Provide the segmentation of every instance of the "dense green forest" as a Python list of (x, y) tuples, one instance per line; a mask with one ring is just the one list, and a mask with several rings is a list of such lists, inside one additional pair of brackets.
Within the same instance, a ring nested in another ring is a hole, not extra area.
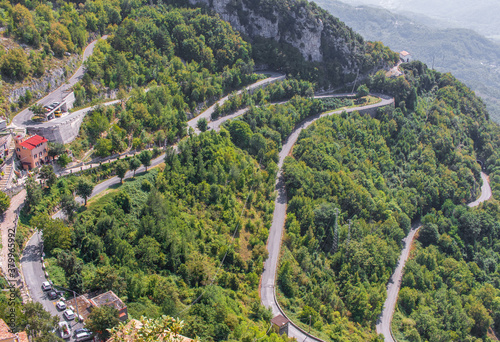
[[(395, 61), (397, 55), (379, 43), (369, 43), (315, 5), (288, 0), (292, 12), (307, 7), (324, 22), (333, 37), (338, 33), (355, 54), (337, 55), (335, 50), (323, 63), (305, 61), (299, 51), (282, 42), (245, 38), (208, 10), (132, 1), (88, 1), (84, 3), (1, 3), (8, 34), (40, 51), (78, 52), (93, 35), (108, 34), (107, 39), (100, 41), (86, 64), (88, 72), (74, 88), (78, 105), (84, 106), (108, 89), (117, 90), (124, 103), (96, 109), (85, 118), (73, 151), (88, 151), (92, 146), (97, 157), (156, 144), (155, 153), (166, 152), (164, 164), (122, 182), (80, 208), (73, 200), (74, 193), (87, 198), (96, 182), (151, 163), (150, 152), (57, 180), (50, 167), (40, 170), (41, 186), (30, 178), (26, 185), (28, 195), (16, 241), (19, 249), (28, 234), (26, 226), (36, 226), (43, 231), (48, 271), (56, 283), (80, 292), (111, 289), (126, 302), (130, 317), (173, 315), (185, 321), (183, 334), (206, 341), (288, 341), (274, 334), (265, 337), (272, 314), (260, 304), (259, 281), (267, 254), (266, 245), (274, 207), (274, 188), (281, 145), (300, 122), (322, 112), (354, 104), (353, 99), (312, 99), (315, 88), (349, 82), (356, 76), (339, 71), (352, 58), (362, 73)], [(494, 193), (500, 197), (500, 128), (490, 121), (483, 102), (453, 76), (431, 70), (418, 61), (401, 66), (406, 76), (387, 80), (384, 69), (364, 80), (369, 89), (395, 96), (396, 106), (379, 110), (375, 118), (354, 112), (321, 119), (302, 132), (292, 154), (285, 160), (284, 169), (289, 203), (278, 277), (278, 299), (292, 319), (305, 328), (310, 322), (314, 333), (328, 340), (380, 341), (373, 328), (386, 297), (385, 286), (397, 262), (402, 240), (413, 222), (422, 219), (421, 242), (408, 266), (395, 323), (400, 334), (411, 341), (483, 338), (489, 327), (496, 329), (498, 305), (496, 221), (500, 214), (496, 202), (472, 211), (462, 205), (478, 197), (481, 181), (479, 159), (490, 174)], [(232, 94), (225, 104), (215, 109), (214, 118), (248, 106), (245, 115), (225, 123), (219, 132), (211, 131), (195, 135), (186, 131), (186, 121), (222, 96), (261, 78), (253, 73), (255, 60), (290, 73), (291, 78), (251, 93)], [(39, 308), (19, 313), (24, 329)], [(50, 219), (50, 213), (61, 207), (68, 220)], [(284, 5), (270, 0), (260, 11), (277, 6), (284, 12)], [(0, 296), (0, 315), (6, 315), (6, 296)], [(434, 300), (452, 305), (446, 313)], [(13, 20), (19, 11), (26, 20)], [(51, 337), (47, 326), (39, 328)], [(167, 146), (178, 142), (177, 150)]]
[(433, 211), (423, 217), (417, 245), (410, 260), (406, 264), (398, 301), (399, 311), (394, 316), (393, 329), (402, 339), (408, 341), (450, 341), (496, 340), (493, 336), (492, 329), (497, 333), (500, 326), (500, 280), (497, 266), (499, 258), (499, 230), (500, 208), (497, 201), (487, 202), (479, 208), (472, 209), (462, 205), (456, 206), (448, 199), (439, 211)]
[[(445, 202), (459, 204), (468, 202), (478, 195), (480, 180), (480, 166), (476, 162), (476, 150), (483, 151), (478, 124), (487, 122), (487, 115), (481, 101), (474, 97), (473, 93), (451, 76), (430, 70), (417, 61), (406, 66), (406, 78), (387, 79), (380, 73), (369, 80), (370, 88), (394, 94), (398, 108), (380, 110), (376, 118), (353, 113), (321, 119), (302, 132), (291, 156), (285, 160), (284, 170), (289, 200), (284, 248), (278, 279), (282, 296), (281, 302), (293, 316), (307, 325), (311, 314), (317, 332), (336, 340), (349, 330), (341, 316), (368, 328), (373, 328), (386, 297), (385, 286), (397, 261), (401, 240), (410, 228), (410, 223), (434, 208), (440, 209)], [(357, 334), (351, 334), (352, 340), (363, 340)], [(336, 221), (336, 209), (340, 214)]]
[[(260, 167), (256, 160), (232, 144), (229, 134), (225, 131), (221, 133), (209, 132), (183, 140), (179, 146), (179, 154), (168, 151), (163, 169), (154, 169), (129, 181), (105, 196), (89, 204), (88, 208), (77, 215), (70, 226), (58, 225), (42, 213), (31, 220), (44, 229), (59, 230), (60, 234), (51, 235), (56, 243), (50, 243), (51, 237), (44, 235), (49, 269), (56, 282), (81, 292), (100, 289), (112, 290), (126, 300), (131, 317), (149, 316), (154, 318), (164, 314), (178, 316), (186, 322), (184, 334), (206, 340), (250, 340), (263, 334), (271, 317), (269, 312), (261, 306), (258, 291), (259, 278), (267, 253), (265, 247), (273, 210), (273, 190), (275, 171), (268, 172)], [(67, 229), (69, 233), (64, 241), (60, 238)], [(60, 189), (62, 180), (52, 186)]]

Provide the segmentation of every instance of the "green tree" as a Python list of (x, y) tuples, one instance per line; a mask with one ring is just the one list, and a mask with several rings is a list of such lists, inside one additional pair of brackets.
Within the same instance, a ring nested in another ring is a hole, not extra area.
[(40, 169), (39, 176), (44, 182), (48, 187), (50, 187), (54, 184), (57, 179), (57, 177), (54, 172), (53, 167), (52, 165), (45, 165)]
[(60, 143), (54, 142), (49, 142), (48, 145), (48, 155), (49, 157), (54, 158), (66, 152), (66, 149), (64, 145)]
[(85, 207), (87, 204), (87, 199), (91, 196), (94, 186), (94, 184), (88, 179), (84, 178), (80, 178), (80, 179), (77, 184), (76, 189), (76, 194), (83, 198), (85, 202)]
[(147, 171), (148, 166), (152, 165), (151, 164), (152, 154), (150, 150), (143, 150), (139, 155), (139, 159), (143, 166), (144, 165), (146, 170)]
[(112, 150), (112, 142), (110, 139), (104, 138), (100, 138), (99, 140), (98, 138), (96, 145), (95, 144), (96, 155), (101, 157), (105, 157), (110, 155)]
[(71, 231), (69, 227), (65, 225), (63, 221), (59, 219), (51, 219), (48, 214), (44, 213), (40, 213), (32, 218), (29, 225), (36, 227), (41, 231), (43, 235), (44, 247), (46, 251), (51, 252), (55, 248), (68, 249), (71, 245)]
[(66, 153), (62, 153), (57, 160), (57, 164), (62, 168), (65, 168), (72, 160), (72, 158)]
[(439, 234), (437, 225), (433, 223), (425, 223), (420, 230), (419, 235), (419, 241), (424, 245), (422, 246), (427, 246), (431, 244), (436, 244), (439, 238)]
[(65, 215), (71, 221), (72, 221), (74, 212), (78, 209), (78, 204), (75, 200), (72, 194), (65, 194), (61, 196), (60, 205), (61, 203), (61, 209)]
[(361, 98), (366, 96), (369, 95), (369, 89), (365, 84), (361, 85), (357, 88), (357, 92), (356, 96), (357, 98)]
[(5, 211), (9, 208), (10, 204), (10, 197), (3, 192), (0, 192), (0, 216), (4, 214)]
[(118, 318), (118, 310), (113, 307), (107, 306), (101, 306), (103, 307), (94, 308), (89, 316), (86, 324), (88, 328), (99, 336), (102, 340), (106, 341), (111, 335), (108, 329), (112, 329), (117, 326), (120, 322)]
[(115, 170), (117, 175), (120, 179), (121, 183), (123, 183), (123, 179), (125, 176), (125, 175), (129, 168), (129, 165), (124, 161), (118, 161), (115, 166)]
[(231, 136), (231, 139), (237, 147), (246, 148), (249, 143), (253, 133), (250, 127), (246, 122), (239, 120), (235, 120), (230, 123), (229, 127), (229, 131)]
[(201, 132), (205, 132), (207, 130), (208, 126), (208, 121), (204, 118), (202, 118), (198, 121), (197, 126), (197, 127)]
[(1, 69), (3, 74), (7, 76), (21, 80), (25, 78), (28, 74), (30, 70), (30, 64), (28, 59), (22, 48), (13, 48), (8, 51), (2, 58), (1, 63)]
[(29, 210), (29, 212), (33, 212), (35, 208), (40, 202), (42, 198), (42, 191), (40, 186), (35, 180), (33, 177), (29, 177), (26, 183), (25, 187), (27, 192), (26, 199), (26, 203)]
[[(41, 115), (45, 113), (45, 109), (44, 108), (41, 104), (36, 103), (29, 107), (29, 108), (33, 113), (37, 115)], [(49, 151), (49, 156), (51, 156), (50, 153), (50, 148)], [(51, 143), (49, 141), (49, 148)]]
[(134, 171), (134, 178), (135, 176), (136, 170), (140, 167), (141, 163), (141, 161), (135, 156), (131, 158), (129, 164), (129, 169)]
[(133, 327), (132, 329), (124, 323), (121, 323), (110, 330), (110, 332), (112, 341), (120, 341), (128, 339), (138, 342), (154, 342), (159, 341), (168, 342), (177, 340), (184, 324), (183, 321), (166, 316), (164, 316), (155, 319), (142, 317), (140, 318), (141, 325), (139, 329)]
[(37, 302), (27, 302), (23, 307), (24, 318), (26, 324), (24, 328), (33, 339), (34, 342), (50, 342), (48, 341), (60, 342), (65, 341), (57, 336), (55, 332), (52, 332), (59, 321), (59, 317), (51, 315), (49, 312), (45, 311), (41, 303)]

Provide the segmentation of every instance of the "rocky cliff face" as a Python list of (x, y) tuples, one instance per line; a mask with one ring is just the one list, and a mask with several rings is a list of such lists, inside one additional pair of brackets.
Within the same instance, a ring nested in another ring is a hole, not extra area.
[(212, 9), (237, 30), (251, 38), (260, 37), (268, 38), (287, 43), (298, 49), (306, 61), (313, 62), (335, 61), (343, 73), (356, 73), (360, 67), (359, 59), (354, 57), (363, 53), (363, 39), (342, 23), (313, 4), (299, 1), (247, 0), (189, 0), (192, 5), (204, 5)]

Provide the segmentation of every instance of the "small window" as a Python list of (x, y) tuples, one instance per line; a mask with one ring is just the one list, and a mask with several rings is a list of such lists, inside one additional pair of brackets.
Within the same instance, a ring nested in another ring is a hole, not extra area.
[(17, 148), (18, 153), (20, 150), (20, 148)]

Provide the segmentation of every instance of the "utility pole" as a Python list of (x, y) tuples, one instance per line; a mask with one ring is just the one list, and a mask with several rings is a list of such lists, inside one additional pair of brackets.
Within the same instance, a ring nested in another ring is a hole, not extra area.
[(308, 333), (310, 333), (311, 327), (311, 315), (309, 315), (309, 329)]

